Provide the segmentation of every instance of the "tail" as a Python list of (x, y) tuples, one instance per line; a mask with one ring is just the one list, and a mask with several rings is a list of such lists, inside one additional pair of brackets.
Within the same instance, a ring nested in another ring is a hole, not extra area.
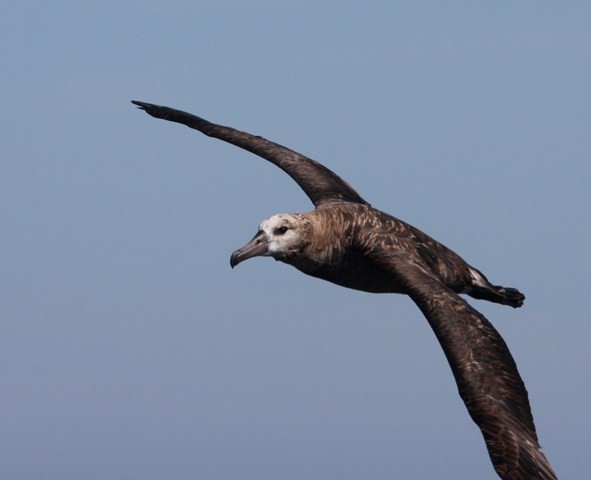
[(525, 299), (525, 295), (515, 288), (505, 287), (491, 284), (482, 273), (475, 269), (470, 268), (470, 273), (472, 282), (466, 288), (463, 292), (474, 298), (481, 299), (517, 308), (522, 306)]

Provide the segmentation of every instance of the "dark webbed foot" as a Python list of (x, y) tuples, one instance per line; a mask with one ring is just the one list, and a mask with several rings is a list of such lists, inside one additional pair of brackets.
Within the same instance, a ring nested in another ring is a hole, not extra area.
[(515, 288), (496, 286), (494, 288), (500, 296), (502, 300), (501, 303), (517, 308), (522, 306), (525, 299), (525, 295)]
[(514, 288), (500, 286), (491, 284), (481, 272), (471, 267), (470, 268), (470, 283), (464, 288), (463, 292), (477, 299), (487, 300), (492, 302), (511, 306), (515, 308), (521, 307), (524, 303), (525, 297), (520, 291)]
[(514, 288), (490, 285), (486, 286), (476, 285), (472, 285), (463, 292), (474, 298), (486, 300), (496, 303), (511, 306), (515, 308), (521, 307), (524, 303), (525, 297), (520, 291)]

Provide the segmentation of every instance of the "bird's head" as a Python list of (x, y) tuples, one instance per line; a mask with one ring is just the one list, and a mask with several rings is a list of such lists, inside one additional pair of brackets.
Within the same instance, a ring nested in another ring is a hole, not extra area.
[(233, 253), (230, 260), (232, 268), (245, 260), (258, 256), (270, 256), (278, 260), (285, 260), (289, 257), (295, 255), (303, 249), (307, 243), (305, 239), (309, 228), (309, 225), (300, 214), (276, 214), (262, 221), (256, 234), (247, 244)]

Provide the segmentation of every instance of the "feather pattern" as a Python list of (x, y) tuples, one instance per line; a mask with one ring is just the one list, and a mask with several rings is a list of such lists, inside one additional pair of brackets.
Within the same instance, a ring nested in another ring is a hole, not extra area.
[(319, 163), (307, 157), (262, 137), (253, 135), (228, 127), (212, 123), (200, 117), (178, 110), (137, 101), (131, 102), (154, 117), (182, 124), (199, 131), (208, 136), (219, 139), (244, 149), (269, 161), (280, 168), (293, 178), (311, 200), (315, 206), (334, 202), (343, 201), (366, 204), (365, 200), (346, 182), (333, 172)]
[(459, 295), (463, 293), (473, 297), (520, 308), (525, 297), (518, 290), (491, 284), (485, 276), (454, 252), (411, 225), (372, 207), (346, 182), (320, 163), (264, 138), (213, 123), (186, 112), (138, 101), (132, 102), (153, 117), (179, 123), (249, 151), (278, 166), (297, 182), (316, 207), (313, 211), (301, 214), (280, 214), (263, 221), (259, 233), (246, 245), (232, 254), (231, 266), (254, 256), (267, 255), (294, 266), (304, 273), (350, 288), (375, 293), (400, 293), (409, 295), (425, 316), (437, 337), (451, 368), (461, 397), (471, 417), (481, 430), (493, 465), (499, 477), (505, 480), (556, 479), (556, 475), (540, 448), (526, 389), (513, 358), (504, 340), (490, 322)]

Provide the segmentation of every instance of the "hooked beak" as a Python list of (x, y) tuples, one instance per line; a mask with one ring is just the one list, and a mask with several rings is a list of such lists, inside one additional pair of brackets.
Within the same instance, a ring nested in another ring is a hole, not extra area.
[(265, 233), (261, 230), (245, 245), (241, 248), (237, 250), (231, 255), (230, 264), (233, 269), (234, 267), (243, 261), (253, 257), (266, 255), (268, 251), (268, 242)]

